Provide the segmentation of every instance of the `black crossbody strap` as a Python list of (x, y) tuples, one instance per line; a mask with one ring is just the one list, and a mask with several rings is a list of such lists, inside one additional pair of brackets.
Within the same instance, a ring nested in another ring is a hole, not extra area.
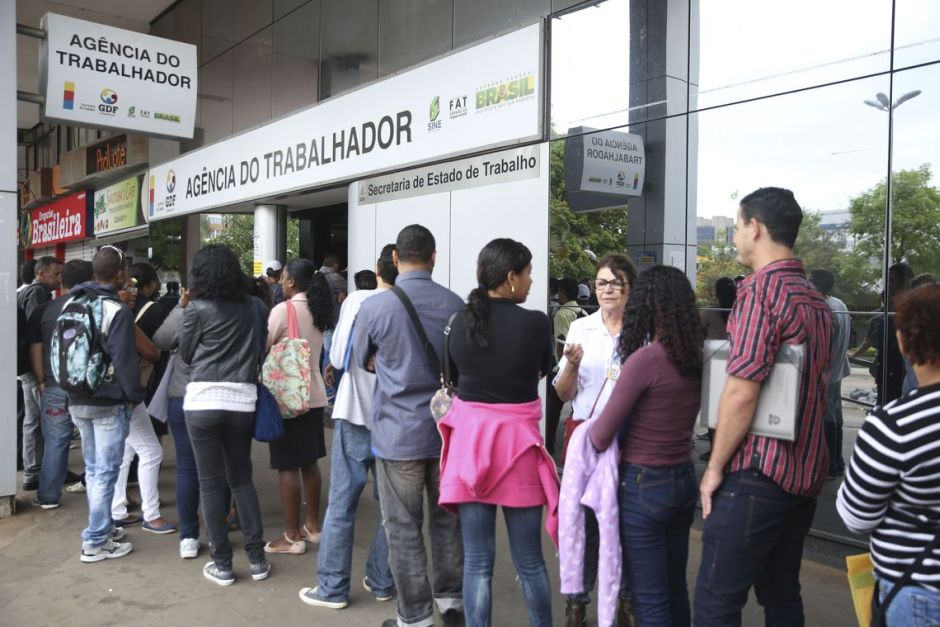
[[(924, 561), (928, 557), (932, 555), (933, 551), (940, 543), (940, 531), (938, 531), (932, 540), (914, 560), (910, 566), (905, 571), (886, 596), (883, 603), (878, 606), (881, 612), (886, 614), (888, 607), (902, 588), (909, 584), (913, 576), (914, 572)], [(876, 598), (878, 594), (877, 588), (875, 594)]]
[(445, 334), (443, 357), (444, 361), (443, 368), (443, 383), (449, 386), (453, 384), (452, 375), (450, 365), (450, 337), (454, 321), (459, 311), (459, 310), (451, 315), (444, 329), (444, 336)]
[(443, 372), (437, 355), (420, 321), (417, 313), (412, 303), (405, 292), (398, 286), (391, 287), (391, 289), (401, 301), (408, 314), (420, 342), (425, 350), (429, 366), (437, 378), (443, 377)]

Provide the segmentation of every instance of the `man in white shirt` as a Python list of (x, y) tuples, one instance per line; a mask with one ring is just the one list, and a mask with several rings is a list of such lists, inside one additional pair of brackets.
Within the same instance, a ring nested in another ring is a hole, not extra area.
[[(317, 561), (318, 586), (302, 588), (299, 593), (300, 599), (309, 605), (342, 610), (348, 603), (355, 517), (359, 497), (367, 481), (369, 469), (375, 474), (375, 459), (372, 451), (370, 428), (376, 375), (365, 370), (350, 358), (355, 321), (362, 303), (372, 296), (393, 286), (398, 272), (392, 260), (394, 245), (388, 244), (383, 248), (376, 267), (378, 290), (356, 290), (344, 298), (330, 350), (327, 377), (332, 378), (333, 369), (346, 369), (340, 380), (332, 413), (334, 421), (334, 436), (331, 457), (331, 479), (327, 510), (324, 520)], [(389, 549), (383, 521), (380, 517), (366, 567), (366, 575), (361, 584), (379, 601), (388, 601), (394, 596), (394, 583), (388, 560)], [(378, 501), (378, 491), (373, 494)]]

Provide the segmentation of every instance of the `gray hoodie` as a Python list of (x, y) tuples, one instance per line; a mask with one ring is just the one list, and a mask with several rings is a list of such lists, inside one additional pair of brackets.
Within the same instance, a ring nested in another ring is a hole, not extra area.
[(103, 306), (103, 316), (101, 332), (104, 337), (104, 350), (110, 359), (109, 371), (99, 388), (90, 396), (78, 393), (69, 393), (69, 406), (107, 406), (124, 404), (128, 402), (139, 403), (144, 400), (145, 392), (140, 383), (140, 373), (136, 347), (134, 318), (130, 309), (121, 302), (114, 287), (102, 285), (94, 282), (86, 282), (74, 287), (69, 293), (73, 296), (88, 291), (105, 298)]

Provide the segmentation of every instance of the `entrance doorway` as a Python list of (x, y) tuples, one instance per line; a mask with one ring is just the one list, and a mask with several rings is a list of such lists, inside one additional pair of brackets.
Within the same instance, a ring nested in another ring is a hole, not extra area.
[(318, 267), (322, 264), (324, 256), (328, 253), (336, 254), (340, 259), (341, 265), (345, 270), (348, 259), (349, 234), (348, 229), (348, 206), (344, 203), (292, 212), (290, 217), (298, 219), (300, 235), (299, 240), (300, 256), (312, 260)]

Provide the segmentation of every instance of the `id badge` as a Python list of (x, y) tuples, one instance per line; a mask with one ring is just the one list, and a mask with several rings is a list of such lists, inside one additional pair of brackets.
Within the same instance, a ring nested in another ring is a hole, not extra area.
[(621, 364), (617, 358), (616, 352), (609, 360), (606, 370), (606, 375), (607, 379), (613, 382), (616, 382), (619, 376), (621, 369)]

